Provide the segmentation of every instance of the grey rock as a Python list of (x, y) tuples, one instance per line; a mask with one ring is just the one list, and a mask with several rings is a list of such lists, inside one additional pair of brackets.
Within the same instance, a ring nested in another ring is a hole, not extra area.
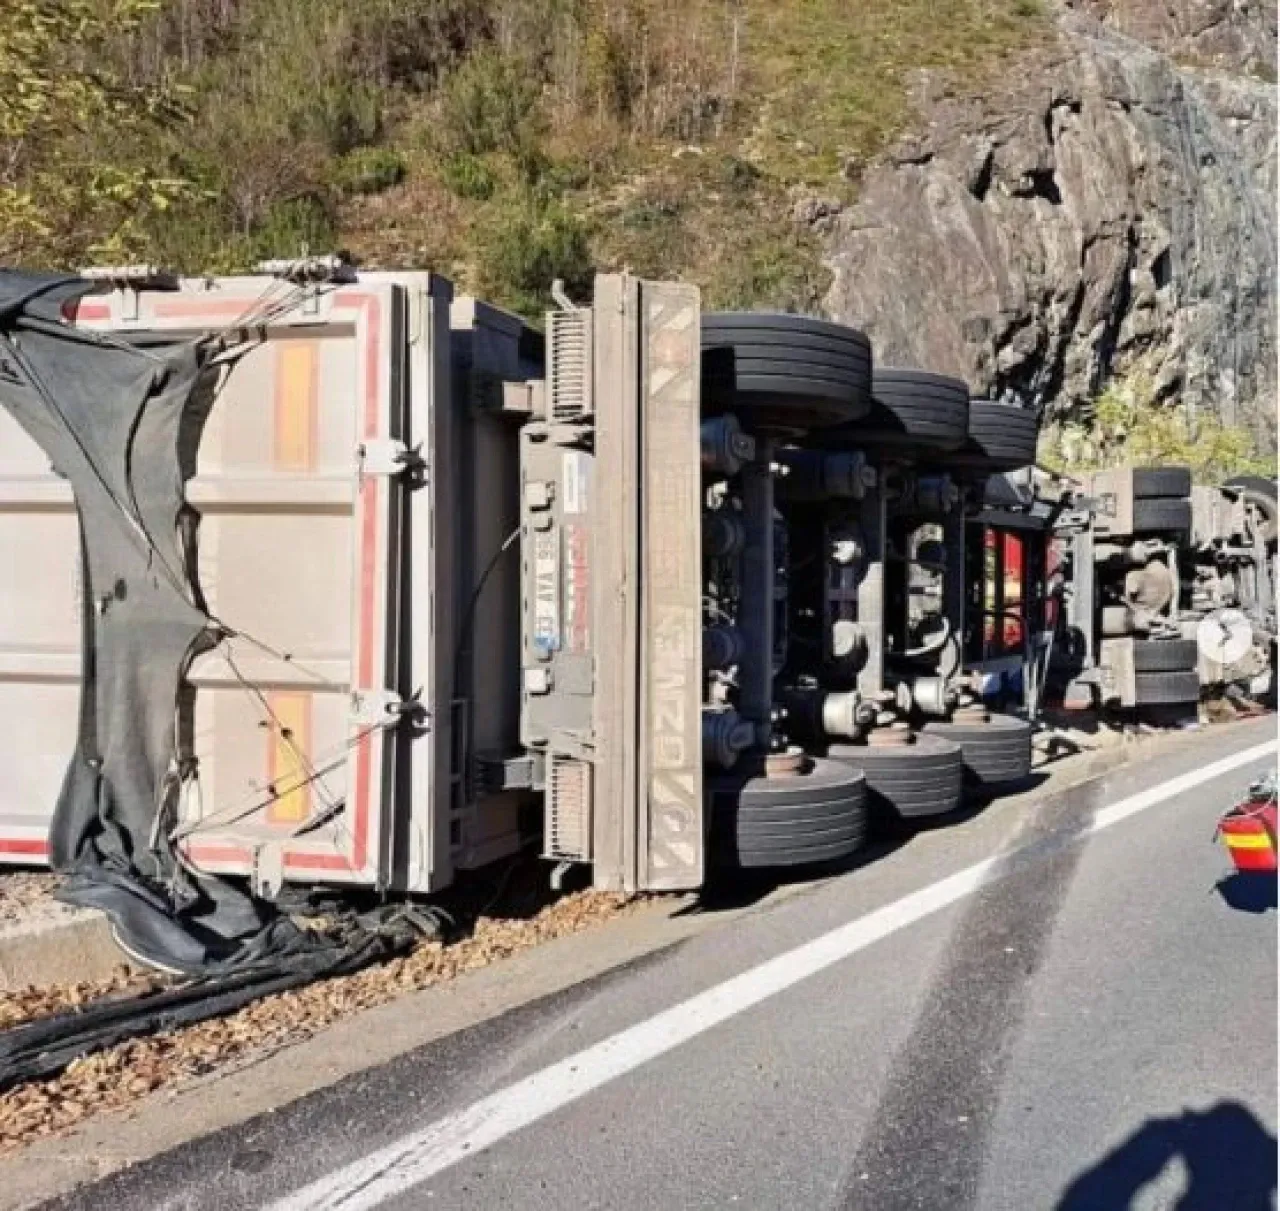
[(1077, 0), (1061, 10), (1059, 42), (980, 98), (932, 94), (926, 80), (917, 97), (928, 133), (907, 140), (863, 175), (858, 202), (830, 221), (826, 248), (833, 279), (825, 304), (828, 314), (868, 330), (882, 364), (919, 365), (966, 377), (978, 393), (1017, 392), (1062, 416), (1092, 399), (1114, 378), (1141, 370), (1162, 396), (1218, 410), (1229, 423), (1250, 423), (1264, 440), (1274, 441), (1276, 376), (1276, 89), (1251, 76), (1182, 65), (1173, 55), (1185, 41), (1203, 49), (1212, 30), (1221, 61), (1246, 69), (1265, 37), (1239, 13), (1258, 7), (1249, 0), (1167, 0), (1151, 6), (1151, 46), (1134, 39), (1144, 30), (1119, 23), (1119, 5)]
[(795, 199), (792, 208), (792, 220), (801, 225), (810, 227), (821, 232), (829, 231), (835, 219), (841, 214), (843, 207), (838, 199), (805, 195)]
[(1277, 30), (1277, 10), (1274, 0), (1064, 0), (1065, 7), (1096, 19), (1110, 29), (1168, 53), (1181, 61), (1221, 67), (1241, 72), (1269, 73), (1274, 70)]

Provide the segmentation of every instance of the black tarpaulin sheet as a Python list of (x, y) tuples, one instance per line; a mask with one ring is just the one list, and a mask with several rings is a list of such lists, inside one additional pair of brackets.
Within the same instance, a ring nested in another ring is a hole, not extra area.
[(194, 656), (218, 642), (221, 634), (206, 612), (195, 569), (199, 516), (184, 497), (218, 381), (215, 341), (131, 335), (128, 341), (76, 329), (63, 318), (63, 306), (91, 288), (83, 279), (0, 271), (0, 403), (38, 444), (72, 488), (81, 526), (83, 574), (83, 674), (78, 739), (55, 809), (50, 836), (52, 866), (68, 875), (62, 899), (106, 912), (120, 945), (146, 962), (181, 973), (206, 975), (292, 959), (312, 968), (327, 944), (233, 883), (194, 872), (182, 863), (170, 838), (179, 792), (195, 765), (189, 746), (194, 698), (183, 680)]

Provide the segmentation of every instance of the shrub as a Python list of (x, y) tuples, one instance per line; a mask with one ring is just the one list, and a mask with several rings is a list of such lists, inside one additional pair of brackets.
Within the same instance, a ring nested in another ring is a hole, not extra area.
[(191, 195), (191, 183), (166, 171), (156, 172), (147, 154), (148, 146), (166, 127), (184, 120), (183, 96), (165, 84), (136, 83), (109, 60), (114, 38), (132, 36), (154, 9), (149, 0), (117, 0), (108, 6), (88, 0), (9, 0), (0, 29), (0, 262), (36, 264), (74, 264), (95, 253), (112, 258), (133, 256), (142, 250), (144, 225)]
[(1140, 373), (1111, 384), (1100, 394), (1083, 420), (1071, 421), (1047, 430), (1042, 440), (1041, 462), (1053, 469), (1066, 472), (1107, 468), (1122, 465), (1189, 465), (1197, 482), (1215, 483), (1234, 473), (1275, 474), (1276, 460), (1259, 452), (1254, 435), (1244, 427), (1228, 425), (1218, 414), (1208, 411), (1191, 412), (1185, 407), (1156, 400), (1150, 381)]
[(734, 155), (730, 155), (723, 158), (720, 164), (720, 176), (725, 186), (736, 193), (749, 192), (760, 183), (762, 175), (759, 169), (748, 161)]
[(618, 220), (622, 227), (635, 230), (663, 232), (669, 230), (671, 225), (679, 220), (682, 207), (678, 201), (664, 198), (652, 198), (640, 197), (621, 210)]
[(445, 80), (440, 101), (440, 127), (437, 136), (444, 151), (479, 156), (497, 152), (518, 156), (536, 145), (541, 126), (541, 117), (538, 111), (539, 87), (526, 66), (513, 56), (487, 48), (474, 54)]
[(441, 180), (457, 196), (474, 200), (487, 200), (493, 196), (497, 185), (496, 177), (486, 162), (478, 156), (463, 152), (446, 157), (441, 167)]
[(704, 305), (712, 309), (745, 310), (765, 308), (789, 312), (804, 312), (813, 309), (825, 288), (826, 271), (822, 269), (809, 241), (803, 235), (764, 230), (753, 233), (738, 244), (727, 249), (724, 259), (715, 268), (704, 288)]
[(478, 269), (482, 291), (527, 317), (538, 318), (549, 304), (551, 284), (561, 278), (571, 294), (586, 295), (591, 288), (594, 264), (586, 224), (557, 201), (544, 202), (524, 192), (505, 207), (496, 208), (488, 227), (489, 237), (481, 246)]
[(331, 174), (332, 184), (342, 192), (349, 195), (364, 195), (382, 192), (402, 182), (406, 174), (405, 160), (397, 151), (382, 147), (362, 147), (349, 152), (334, 162)]
[(250, 249), (254, 260), (295, 257), (309, 253), (327, 253), (334, 248), (336, 238), (331, 218), (321, 200), (312, 196), (281, 200), (272, 205), (250, 238)]

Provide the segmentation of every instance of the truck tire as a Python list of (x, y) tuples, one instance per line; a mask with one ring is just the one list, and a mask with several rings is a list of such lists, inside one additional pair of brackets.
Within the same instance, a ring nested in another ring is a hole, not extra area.
[(1262, 540), (1267, 543), (1275, 543), (1280, 532), (1280, 507), (1278, 503), (1277, 482), (1258, 476), (1238, 476), (1227, 482), (1224, 487), (1239, 491), (1246, 500), (1256, 505), (1267, 519), (1266, 523), (1262, 528)]
[(1166, 533), (1184, 535), (1190, 533), (1192, 521), (1191, 502), (1186, 499), (1162, 498), (1137, 498), (1133, 502), (1133, 533), (1137, 535)]
[(969, 387), (963, 380), (917, 370), (888, 369), (874, 371), (871, 408), (865, 419), (838, 430), (839, 438), (858, 445), (899, 450), (954, 450), (963, 445), (968, 431)]
[(1197, 702), (1200, 695), (1200, 683), (1197, 671), (1193, 668), (1188, 670), (1157, 672), (1139, 672), (1135, 674), (1135, 703), (1140, 706), (1171, 705)]
[(1275, 501), (1280, 497), (1280, 490), (1276, 480), (1254, 475), (1240, 475), (1232, 478), (1223, 486), (1256, 493)]
[(1132, 473), (1133, 492), (1135, 499), (1161, 498), (1185, 499), (1191, 495), (1192, 477), (1190, 467), (1157, 467), (1135, 468)]
[(992, 713), (978, 722), (948, 722), (938, 721), (927, 723), (923, 731), (954, 741), (962, 750), (966, 782), (977, 791), (997, 788), (1022, 781), (1028, 777), (1031, 769), (1033, 728), (1030, 722), (1011, 716)]
[(865, 778), (860, 772), (831, 760), (815, 760), (807, 773), (769, 777), (726, 774), (707, 779), (711, 826), (709, 846), (712, 863), (722, 868), (756, 869), (799, 866), (842, 859), (856, 852), (866, 842), (868, 819)]
[(1137, 640), (1134, 644), (1134, 668), (1137, 673), (1177, 672), (1197, 669), (1199, 650), (1197, 641), (1193, 639), (1160, 639), (1156, 640)]
[(702, 372), (704, 407), (709, 415), (733, 409), (749, 424), (795, 429), (817, 428), (854, 421), (866, 415), (871, 406), (872, 351), (869, 339), (857, 329), (803, 316), (748, 313), (708, 313), (702, 317)]
[(968, 436), (963, 445), (946, 456), (946, 465), (992, 474), (1016, 470), (1034, 464), (1036, 460), (1041, 415), (1038, 410), (1014, 404), (988, 400), (972, 400), (969, 407)]
[(902, 745), (850, 744), (832, 745), (827, 752), (829, 757), (862, 771), (865, 776), (871, 812), (891, 818), (911, 819), (946, 815), (961, 805), (963, 777), (963, 759), (959, 745), (938, 736), (917, 733), (912, 743)]

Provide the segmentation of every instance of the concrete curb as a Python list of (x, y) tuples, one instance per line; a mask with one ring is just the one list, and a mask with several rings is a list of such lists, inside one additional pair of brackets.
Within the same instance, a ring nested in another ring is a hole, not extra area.
[(0, 929), (0, 992), (13, 992), (31, 985), (42, 986), (108, 979), (123, 966), (130, 966), (127, 956), (115, 945), (105, 916), (95, 911), (76, 909), (51, 902), (42, 905), (32, 918)]

